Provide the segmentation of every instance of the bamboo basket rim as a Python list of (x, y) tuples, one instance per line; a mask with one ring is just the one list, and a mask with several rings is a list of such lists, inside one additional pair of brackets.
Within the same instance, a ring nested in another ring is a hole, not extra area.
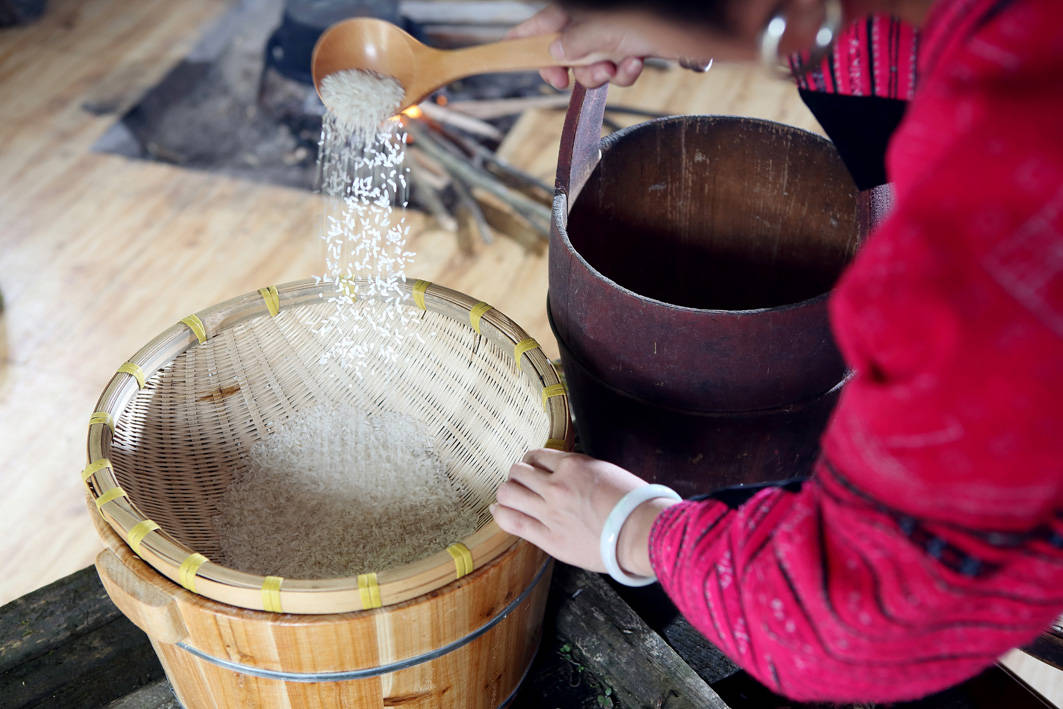
[[(165, 576), (189, 590), (216, 601), (254, 610), (316, 614), (366, 610), (403, 602), (443, 587), (479, 569), (517, 543), (528, 543), (501, 530), (493, 520), (459, 542), (409, 563), (368, 574), (320, 579), (300, 579), (265, 576), (243, 572), (210, 561), (157, 526), (122, 492), (109, 458), (114, 428), (150, 378), (188, 349), (237, 324), (256, 317), (275, 316), (280, 310), (320, 302), (322, 296), (344, 292), (335, 283), (318, 279), (308, 279), (266, 288), (213, 305), (181, 320), (152, 339), (117, 370), (99, 398), (88, 427), (87, 450), (88, 463), (81, 476), (103, 520), (141, 558)], [(401, 288), (412, 305), (463, 322), (488, 340), (512, 351), (520, 374), (541, 386), (544, 408), (549, 421), (549, 437), (543, 446), (571, 451), (573, 440), (568, 397), (556, 367), (526, 331), (498, 310), (466, 294), (424, 280), (406, 281)]]

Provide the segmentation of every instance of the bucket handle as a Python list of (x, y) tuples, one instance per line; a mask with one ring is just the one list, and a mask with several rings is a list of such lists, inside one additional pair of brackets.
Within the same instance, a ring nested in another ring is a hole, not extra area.
[(560, 144), (555, 190), (567, 196), (567, 204), (563, 216), (567, 221), (567, 212), (583, 187), (600, 158), (601, 132), (608, 91), (608, 84), (590, 90), (577, 83), (573, 89), (563, 128)]
[(124, 562), (110, 549), (105, 549), (96, 558), (95, 565), (101, 581), (111, 600), (125, 616), (154, 641), (170, 644), (175, 644), (187, 638), (188, 632), (175, 599), (153, 583), (151, 577), (155, 572), (146, 569), (146, 565), (135, 557), (129, 559), (128, 563), (135, 563), (145, 569), (131, 567)]

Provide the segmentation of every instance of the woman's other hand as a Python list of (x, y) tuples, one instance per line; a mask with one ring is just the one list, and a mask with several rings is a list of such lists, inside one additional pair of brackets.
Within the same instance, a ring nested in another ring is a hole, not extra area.
[[(530, 452), (511, 468), (509, 478), (497, 491), (497, 503), (491, 509), (497, 523), (504, 530), (527, 540), (561, 561), (597, 572), (605, 571), (599, 552), (599, 541), (606, 519), (618, 501), (631, 490), (646, 484), (643, 480), (618, 466), (582, 455), (539, 448)], [(660, 512), (676, 502), (665, 499), (654, 499), (640, 505), (627, 520), (620, 532), (617, 551), (619, 565), (630, 574), (652, 575), (648, 554), (649, 531)]]
[[(572, 69), (576, 81), (590, 89), (611, 82), (620, 86), (631, 86), (643, 70), (643, 57), (658, 55), (648, 42), (638, 33), (620, 23), (613, 23), (607, 14), (572, 15), (557, 5), (552, 4), (509, 31), (507, 38), (519, 38), (558, 32), (562, 36), (551, 48), (551, 52), (557, 60), (581, 58), (593, 53), (604, 54), (608, 59)], [(566, 67), (556, 66), (543, 69), (539, 73), (545, 81), (557, 89), (566, 89), (569, 84), (569, 71)]]

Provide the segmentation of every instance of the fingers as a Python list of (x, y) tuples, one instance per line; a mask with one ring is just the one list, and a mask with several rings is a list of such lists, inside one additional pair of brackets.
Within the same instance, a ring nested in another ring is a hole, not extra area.
[(613, 78), (617, 71), (616, 65), (610, 61), (602, 61), (583, 67), (578, 67), (573, 70), (573, 76), (579, 83), (587, 88), (594, 88), (606, 84)]
[(567, 68), (561, 67), (550, 67), (539, 70), (540, 75), (545, 81), (556, 89), (561, 90), (568, 88), (569, 84), (569, 72)]
[[(572, 76), (581, 84), (588, 88), (596, 88), (611, 81), (620, 86), (630, 86), (640, 76), (643, 67), (641, 46), (637, 49), (632, 45), (631, 38), (587, 16), (572, 17), (558, 5), (549, 5), (532, 17), (511, 29), (506, 36), (510, 38), (519, 38), (559, 32), (562, 36), (550, 46), (550, 51), (560, 64), (586, 57), (592, 53), (611, 58), (572, 70)], [(561, 66), (542, 68), (539, 73), (543, 80), (558, 90), (565, 90), (570, 84), (569, 70)]]
[[(559, 32), (569, 23), (569, 16), (563, 9), (556, 5), (548, 5), (529, 19), (515, 26), (507, 32), (506, 37), (513, 39)], [(570, 83), (568, 69), (560, 66), (542, 68), (539, 73), (544, 81), (559, 90), (567, 89)]]
[(555, 472), (561, 461), (574, 454), (552, 449), (541, 448), (532, 450), (524, 455), (522, 462), (530, 466), (533, 466), (547, 472)]
[[(576, 81), (587, 88), (595, 88), (611, 81), (615, 86), (630, 86), (638, 79), (643, 69), (643, 59), (636, 57), (627, 57), (618, 65), (608, 61), (597, 62), (589, 66), (576, 68), (572, 71)], [(553, 87), (560, 90), (566, 89), (569, 84), (569, 71), (562, 67), (552, 67), (540, 70), (540, 76)]]
[(545, 547), (549, 531), (546, 526), (536, 519), (525, 513), (506, 506), (502, 504), (494, 504), (489, 508), (498, 526), (506, 532), (522, 538), (541, 548)]
[(540, 494), (521, 483), (511, 479), (499, 486), (496, 492), (496, 498), (498, 503), (507, 507), (535, 516), (542, 507), (544, 500)]
[(551, 4), (541, 10), (530, 18), (510, 29), (506, 34), (506, 38), (520, 38), (558, 32), (569, 22), (569, 15), (558, 5)]
[(509, 475), (509, 480), (514, 481), (533, 491), (539, 496), (543, 496), (543, 490), (552, 475), (552, 473), (524, 462), (518, 462), (511, 467)]
[(644, 63), (642, 59), (637, 57), (628, 57), (623, 60), (617, 66), (615, 74), (612, 79), (613, 84), (620, 86), (631, 86), (638, 78), (642, 72)]
[(550, 50), (553, 57), (559, 60), (577, 60), (595, 53), (611, 59), (621, 59), (622, 35), (593, 17), (582, 16), (568, 21), (561, 32), (560, 39), (551, 45)]
[(602, 60), (586, 66), (573, 68), (573, 76), (578, 82), (588, 88), (595, 88), (611, 81), (622, 86), (628, 86), (636, 80), (642, 69), (642, 59), (633, 55), (632, 47), (623, 33), (603, 25), (591, 18), (578, 18), (569, 22), (561, 33), (560, 39), (551, 46), (551, 54), (560, 61), (577, 60), (592, 54), (602, 56)]

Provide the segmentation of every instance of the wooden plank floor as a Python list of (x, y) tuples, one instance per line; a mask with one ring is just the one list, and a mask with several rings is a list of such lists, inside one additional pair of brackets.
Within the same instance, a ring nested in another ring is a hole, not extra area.
[[(264, 285), (301, 278), (323, 270), (316, 234), (322, 206), (313, 194), (90, 152), (93, 144), (115, 120), (184, 56), (207, 23), (227, 8), (223, 0), (183, 0), (178, 5), (160, 0), (51, 0), (43, 20), (24, 28), (0, 31), (0, 286), (5, 301), (0, 320), (0, 454), (3, 460), (5, 494), (0, 502), (0, 605), (91, 563), (100, 546), (87, 515), (78, 473), (84, 464), (85, 423), (99, 393), (117, 366), (158, 332), (190, 312)], [(504, 237), (466, 257), (459, 252), (453, 235), (436, 229), (419, 214), (411, 213), (412, 247), (418, 255), (411, 274), (462, 290), (501, 308), (555, 353), (544, 311), (547, 280), (545, 253), (529, 253)], [(664, 112), (737, 114), (763, 117), (819, 130), (791, 87), (752, 68), (719, 64), (703, 77), (682, 71), (653, 71), (633, 88), (612, 91), (613, 101)], [(562, 111), (532, 111), (522, 116), (501, 151), (512, 162), (552, 183), (563, 116)], [(83, 110), (86, 102), (110, 108), (101, 116)]]

